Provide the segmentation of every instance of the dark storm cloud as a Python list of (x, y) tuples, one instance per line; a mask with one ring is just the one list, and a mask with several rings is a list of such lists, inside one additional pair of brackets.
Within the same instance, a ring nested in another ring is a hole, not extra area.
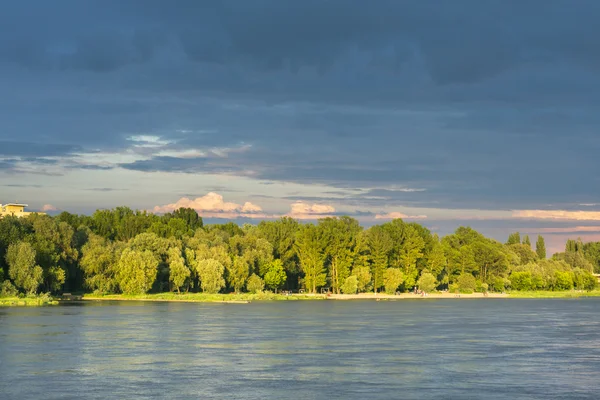
[[(364, 204), (486, 208), (548, 207), (595, 202), (600, 195), (596, 181), (600, 95), (600, 3), (593, 1), (406, 1), (382, 0), (370, 3), (356, 0), (257, 1), (64, 0), (10, 2), (0, 12), (0, 152), (0, 169), (11, 170), (16, 164), (7, 158), (68, 157), (76, 152), (135, 154), (144, 159), (114, 162), (117, 167), (144, 172), (229, 173), (271, 181), (326, 184), (346, 191), (357, 187), (372, 190), (355, 198)], [(163, 141), (158, 146), (131, 141), (134, 135), (150, 135)], [(106, 164), (69, 163), (67, 168), (110, 169)], [(206, 154), (202, 157), (176, 156), (190, 148)], [(426, 191), (393, 191), (390, 186), (420, 188)]]

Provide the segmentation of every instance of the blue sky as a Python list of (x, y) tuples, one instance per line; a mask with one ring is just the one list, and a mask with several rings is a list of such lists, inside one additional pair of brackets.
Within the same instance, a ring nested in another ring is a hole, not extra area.
[(596, 1), (373, 1), (332, 0), (278, 1), (57, 0), (6, 2), (0, 16), (0, 202), (25, 201), (35, 209), (56, 209), (82, 213), (122, 205), (161, 212), (183, 204), (197, 208), (206, 218), (220, 217), (254, 221), (288, 214), (308, 221), (324, 215), (350, 214), (367, 225), (398, 216), (419, 222), (444, 235), (460, 225), (469, 225), (503, 241), (511, 230), (546, 235), (552, 249), (559, 249), (567, 236), (600, 241), (600, 188), (598, 184), (600, 104), (600, 3)]

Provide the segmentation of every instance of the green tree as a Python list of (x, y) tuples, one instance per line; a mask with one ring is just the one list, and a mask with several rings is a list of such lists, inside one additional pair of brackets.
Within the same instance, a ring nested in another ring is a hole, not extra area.
[(418, 287), (425, 292), (432, 292), (437, 286), (437, 282), (435, 277), (433, 274), (424, 271), (424, 272), (420, 277), (417, 283)]
[(529, 247), (530, 249), (531, 247), (531, 243), (530, 239), (528, 235), (525, 235), (523, 239), (523, 244)]
[(121, 291), (125, 294), (145, 294), (152, 288), (157, 276), (159, 261), (155, 255), (149, 250), (136, 250), (126, 247), (123, 251), (119, 260), (116, 277)]
[(568, 271), (556, 271), (555, 273), (555, 277), (556, 281), (555, 284), (555, 288), (558, 290), (569, 290), (573, 289), (573, 279), (572, 274)]
[(246, 256), (238, 256), (233, 258), (233, 262), (227, 269), (228, 273), (227, 278), (229, 286), (233, 288), (236, 293), (241, 292), (242, 288), (246, 285), (247, 280), (250, 274), (250, 268), (251, 260)]
[(361, 266), (353, 268), (353, 274), (357, 279), (357, 291), (363, 293), (367, 291), (371, 283), (372, 276), (369, 267), (365, 265), (366, 266)]
[(197, 268), (201, 283), (202, 290), (207, 293), (217, 293), (225, 286), (225, 282), (223, 275), (225, 269), (222, 263), (214, 259), (203, 259), (197, 263)]
[(43, 269), (35, 263), (36, 257), (35, 251), (29, 243), (25, 242), (20, 242), (9, 245), (6, 255), (6, 260), (9, 267), (9, 275), (16, 286), (30, 294), (35, 293), (43, 280)]
[(514, 272), (510, 275), (510, 280), (512, 289), (519, 291), (523, 291), (532, 290), (533, 283), (532, 282), (532, 275), (530, 271), (520, 271)]
[(407, 226), (405, 230), (405, 238), (400, 253), (400, 265), (401, 265), (404, 278), (404, 288), (410, 288), (415, 286), (418, 274), (417, 265), (418, 260), (423, 256), (423, 251), (425, 243), (422, 237), (420, 236), (415, 228), (411, 226)]
[(475, 291), (477, 284), (475, 277), (469, 273), (462, 273), (458, 278), (456, 282), (458, 287), (458, 290), (462, 293), (472, 293)]
[(345, 280), (350, 274), (350, 270), (354, 260), (357, 237), (361, 230), (358, 221), (350, 217), (345, 216), (337, 218), (326, 218), (319, 220), (318, 228), (321, 232), (320, 236), (323, 244), (324, 255), (329, 269), (329, 274), (331, 286), (334, 293), (340, 293), (341, 286)]
[(506, 243), (508, 245), (521, 244), (521, 239), (520, 234), (519, 232), (515, 232), (510, 234)]
[(435, 277), (441, 277), (446, 268), (447, 261), (445, 256), (443, 247), (436, 234), (434, 238), (434, 244), (431, 251), (428, 256), (428, 268)]
[(203, 220), (194, 209), (190, 208), (179, 208), (173, 212), (173, 218), (179, 219), (184, 221), (186, 226), (191, 230), (194, 231), (199, 228), (203, 228)]
[(358, 289), (358, 279), (356, 276), (352, 275), (345, 279), (344, 283), (341, 288), (342, 292), (345, 294), (356, 294)]
[(169, 267), (169, 278), (172, 285), (174, 286), (178, 293), (180, 293), (181, 288), (185, 286), (189, 279), (191, 275), (191, 271), (186, 264), (180, 248), (175, 247), (171, 247), (168, 251)]
[(533, 262), (537, 259), (537, 254), (530, 248), (532, 247), (522, 244), (513, 244), (506, 247), (517, 255), (519, 259), (519, 264), (524, 265)]
[(254, 274), (253, 274), (248, 278), (246, 286), (248, 292), (255, 294), (256, 293), (262, 292), (264, 288), (264, 281), (258, 275)]
[(536, 243), (536, 253), (539, 259), (545, 259), (546, 257), (546, 251), (545, 242), (544, 238), (540, 235), (538, 235)]
[(277, 259), (281, 259), (288, 277), (287, 282), (288, 285), (295, 285), (301, 272), (295, 245), (296, 236), (300, 226), (297, 221), (289, 217), (284, 217), (274, 221), (262, 221), (258, 226), (258, 230), (262, 236), (272, 245), (273, 253), (273, 258)]
[(270, 267), (267, 273), (265, 274), (264, 279), (265, 284), (270, 288), (276, 291), (283, 286), (286, 280), (287, 276), (284, 270), (281, 260), (277, 259), (272, 262)]
[(91, 290), (103, 293), (114, 293), (118, 285), (116, 278), (117, 265), (121, 255), (122, 247), (109, 241), (102, 236), (91, 234), (87, 242), (83, 247), (80, 265), (84, 278), (84, 286)]
[(373, 226), (367, 231), (368, 245), (369, 249), (373, 280), (373, 287), (375, 294), (384, 284), (384, 275), (389, 265), (389, 259), (392, 248), (392, 241), (387, 231), (380, 226)]
[(404, 278), (403, 274), (401, 270), (397, 268), (388, 268), (384, 273), (384, 282), (385, 292), (389, 294), (394, 294), (398, 288), (403, 282)]
[(8, 280), (4, 280), (0, 286), (0, 297), (14, 297), (18, 295), (18, 289)]
[(308, 224), (303, 226), (299, 229), (295, 243), (296, 249), (299, 259), (301, 268), (304, 275), (304, 285), (311, 293), (315, 293), (318, 287), (325, 285), (326, 281), (326, 277), (324, 265), (324, 257), (321, 248), (321, 243), (318, 230), (313, 224)]
[(503, 276), (509, 268), (509, 263), (506, 254), (506, 252), (501, 243), (488, 239), (482, 239), (472, 244), (473, 253), (474, 253), (475, 264), (479, 266), (478, 275), (482, 282), (489, 282), (493, 280), (493, 277), (499, 276)]

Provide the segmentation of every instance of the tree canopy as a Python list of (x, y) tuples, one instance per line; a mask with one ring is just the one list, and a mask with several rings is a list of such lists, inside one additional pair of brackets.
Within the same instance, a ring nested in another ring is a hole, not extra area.
[(486, 237), (470, 227), (460, 227), (441, 239), (422, 225), (397, 219), (365, 229), (353, 218), (347, 216), (324, 218), (314, 223), (301, 223), (289, 217), (241, 227), (233, 223), (204, 225), (201, 217), (192, 209), (179, 209), (161, 216), (118, 206), (111, 210), (99, 210), (89, 216), (64, 212), (54, 217), (33, 214), (25, 218), (5, 217), (0, 219), (0, 285), (3, 293), (59, 292), (63, 291), (138, 294), (163, 291), (252, 292), (303, 289), (314, 294), (325, 287), (335, 293), (410, 291), (417, 288), (426, 291), (440, 290), (461, 291), (548, 290), (591, 289), (597, 285), (593, 273), (600, 273), (600, 242), (584, 243), (578, 239), (567, 240), (564, 251), (547, 260), (544, 237), (538, 236), (533, 250), (528, 236), (512, 233), (505, 244)]

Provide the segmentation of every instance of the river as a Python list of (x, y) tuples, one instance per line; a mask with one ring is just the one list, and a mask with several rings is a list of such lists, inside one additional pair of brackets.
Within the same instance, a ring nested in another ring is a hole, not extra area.
[(431, 399), (598, 399), (600, 395), (600, 299), (468, 299), (432, 300), (423, 299), (395, 301), (299, 301), (238, 304), (129, 302), (103, 302), (32, 308), (0, 308), (0, 400), (43, 399)]

